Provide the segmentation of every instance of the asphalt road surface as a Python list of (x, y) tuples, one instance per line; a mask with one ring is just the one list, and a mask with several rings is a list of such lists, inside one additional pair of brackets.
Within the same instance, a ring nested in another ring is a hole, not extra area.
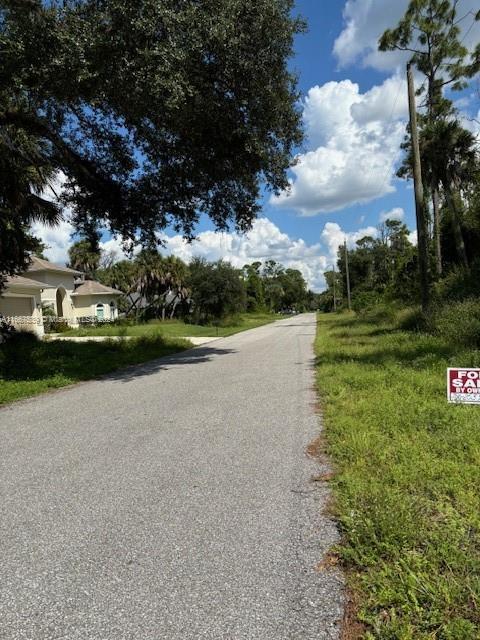
[(317, 640), (338, 638), (343, 601), (341, 576), (336, 569), (324, 570), (318, 565), (338, 536), (334, 525), (321, 511), (328, 497), (328, 486), (312, 480), (323, 468), (304, 453), (322, 428), (315, 410), (313, 359), (314, 314), (306, 314), (217, 341), (205, 346), (90, 382), (5, 407), (0, 412), (0, 639), (5, 640), (203, 640)]

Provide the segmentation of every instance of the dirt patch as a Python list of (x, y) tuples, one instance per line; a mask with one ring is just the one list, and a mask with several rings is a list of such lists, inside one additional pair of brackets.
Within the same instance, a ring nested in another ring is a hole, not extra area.
[(337, 554), (331, 551), (325, 557), (314, 569), (318, 572), (323, 572), (337, 567), (339, 563), (339, 558)]
[(317, 482), (329, 482), (335, 477), (335, 473), (331, 471), (327, 471), (329, 472), (325, 472), (318, 475), (312, 476), (311, 481), (312, 482), (316, 483)]
[(305, 452), (309, 458), (316, 459), (322, 462), (326, 453), (326, 441), (322, 433), (307, 446)]
[(345, 611), (342, 625), (341, 640), (360, 640), (365, 637), (366, 629), (365, 625), (358, 620), (359, 603), (355, 593), (350, 589), (345, 592), (346, 599), (345, 604)]

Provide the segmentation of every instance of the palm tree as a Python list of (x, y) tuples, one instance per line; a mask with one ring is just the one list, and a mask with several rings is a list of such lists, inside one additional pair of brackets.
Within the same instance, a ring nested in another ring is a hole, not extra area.
[(30, 261), (29, 254), (34, 251), (38, 243), (30, 234), (30, 226), (36, 222), (52, 226), (58, 224), (61, 218), (61, 211), (59, 205), (45, 198), (45, 191), (54, 178), (52, 170), (45, 158), (45, 150), (39, 142), (23, 133), (9, 131), (7, 127), (0, 127), (0, 276), (13, 275), (26, 269)]
[(463, 237), (461, 221), (462, 216), (461, 193), (474, 181), (478, 163), (478, 154), (475, 138), (470, 132), (463, 128), (456, 119), (440, 119), (426, 126), (423, 132), (423, 139), (424, 153), (431, 171), (435, 173), (442, 187), (446, 202), (451, 214), (453, 231), (458, 258), (464, 267), (468, 267), (468, 258)]

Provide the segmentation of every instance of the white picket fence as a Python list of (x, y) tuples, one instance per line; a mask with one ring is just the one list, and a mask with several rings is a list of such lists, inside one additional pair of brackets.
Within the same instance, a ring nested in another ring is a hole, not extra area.
[(100, 319), (95, 316), (86, 316), (79, 318), (48, 316), (41, 317), (25, 316), (4, 316), (0, 314), (0, 321), (3, 321), (16, 327), (25, 326), (47, 326), (54, 323), (67, 323), (65, 324), (76, 326), (80, 324), (107, 324), (112, 323), (112, 319)]

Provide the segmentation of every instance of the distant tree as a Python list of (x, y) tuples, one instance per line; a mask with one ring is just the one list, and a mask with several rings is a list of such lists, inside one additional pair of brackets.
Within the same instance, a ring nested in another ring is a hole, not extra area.
[(193, 302), (193, 316), (197, 322), (206, 323), (221, 320), (246, 310), (246, 293), (244, 284), (240, 277), (240, 272), (227, 262), (221, 261), (211, 263), (196, 257), (189, 266), (190, 273), (188, 284)]
[(281, 307), (285, 309), (294, 309), (297, 311), (304, 311), (306, 303), (308, 290), (306, 282), (301, 272), (295, 269), (288, 268), (280, 274), (279, 279), (283, 292), (281, 302)]
[(144, 249), (132, 260), (124, 260), (98, 270), (95, 277), (105, 285), (113, 287), (125, 293), (125, 298), (121, 306), (126, 313), (144, 317), (164, 317), (168, 314), (172, 317), (179, 303), (185, 301), (188, 297), (188, 292), (186, 288), (188, 269), (185, 263), (177, 257), (172, 256), (164, 257), (155, 249)]
[(284, 291), (280, 277), (284, 271), (284, 266), (273, 260), (269, 260), (264, 263), (262, 273), (264, 288), (265, 301), (269, 311), (274, 312), (279, 311), (282, 306), (282, 302)]
[(119, 310), (128, 314), (135, 313), (137, 309), (136, 306), (138, 299), (137, 291), (136, 266), (132, 260), (123, 260), (106, 267), (102, 267), (98, 269), (95, 275), (96, 279), (103, 284), (123, 292), (126, 295), (118, 301)]
[(71, 245), (68, 251), (69, 260), (68, 264), (70, 268), (84, 272), (88, 276), (93, 278), (100, 264), (101, 256), (101, 252), (98, 243), (99, 239), (97, 235), (93, 240), (90, 238), (85, 238), (77, 241)]
[(244, 267), (243, 271), (247, 298), (246, 302), (248, 311), (255, 311), (263, 309), (265, 306), (265, 300), (264, 285), (261, 273), (261, 262), (257, 261)]
[[(358, 240), (355, 249), (349, 251), (350, 282), (354, 306), (357, 310), (365, 306), (371, 306), (383, 299), (413, 302), (418, 295), (419, 289), (417, 271), (417, 257), (416, 250), (409, 238), (409, 231), (405, 224), (397, 220), (386, 220), (379, 228), (378, 238), (367, 236)], [(333, 310), (333, 272), (327, 272), (326, 277), (328, 290), (322, 295), (321, 303), (323, 311)], [(335, 277), (340, 279), (340, 287), (337, 283), (337, 294), (345, 290), (346, 271), (344, 250), (340, 248), (338, 254), (338, 272)]]
[(324, 273), (326, 288), (323, 292), (317, 295), (317, 307), (324, 312), (329, 312), (342, 309), (343, 303), (343, 292), (342, 273), (337, 270), (329, 270)]
[(34, 236), (31, 237), (32, 244), (31, 255), (33, 255), (44, 260), (47, 259), (45, 253), (50, 247), (39, 238)]
[(308, 290), (307, 294), (306, 305), (306, 309), (309, 311), (316, 311), (320, 310), (321, 298), (321, 294), (311, 291), (313, 290)]

